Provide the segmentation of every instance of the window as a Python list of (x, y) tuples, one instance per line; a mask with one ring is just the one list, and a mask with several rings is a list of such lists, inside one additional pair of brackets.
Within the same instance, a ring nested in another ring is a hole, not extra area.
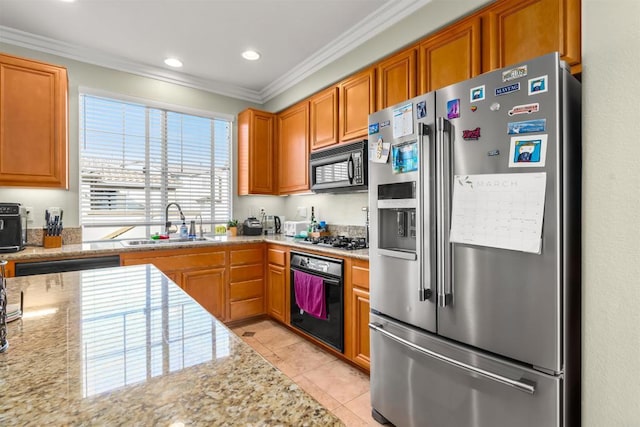
[[(231, 216), (231, 151), (232, 123), (230, 118), (208, 117), (180, 112), (143, 103), (126, 101), (84, 93), (80, 95), (80, 221), (84, 228), (83, 237), (85, 241), (119, 237), (147, 237), (156, 232), (164, 232), (165, 208), (169, 202), (178, 202), (188, 221), (201, 219), (207, 225), (226, 222)], [(180, 226), (178, 213), (171, 207), (168, 220)]]

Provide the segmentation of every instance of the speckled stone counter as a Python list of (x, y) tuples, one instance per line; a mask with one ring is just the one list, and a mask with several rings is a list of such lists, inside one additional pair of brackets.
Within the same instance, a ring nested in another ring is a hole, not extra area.
[(59, 248), (46, 249), (42, 247), (30, 246), (19, 252), (0, 254), (0, 259), (19, 261), (24, 261), (47, 258), (65, 258), (113, 255), (125, 252), (147, 251), (211, 246), (232, 245), (238, 245), (263, 242), (281, 244), (301, 250), (312, 250), (343, 257), (348, 257), (365, 260), (369, 260), (368, 249), (348, 250), (305, 243), (300, 239), (278, 235), (261, 236), (238, 236), (234, 237), (220, 236), (210, 237), (206, 240), (202, 241), (171, 243), (161, 243), (150, 245), (127, 246), (119, 241), (107, 241), (79, 244), (64, 245)]
[(0, 354), (0, 426), (64, 425), (255, 426), (285, 425), (290, 426), (319, 426), (342, 425), (340, 421), (208, 313), (152, 265), (141, 265), (7, 279), (9, 303), (18, 302), (20, 291), (24, 292), (24, 318), (8, 324), (9, 350)]

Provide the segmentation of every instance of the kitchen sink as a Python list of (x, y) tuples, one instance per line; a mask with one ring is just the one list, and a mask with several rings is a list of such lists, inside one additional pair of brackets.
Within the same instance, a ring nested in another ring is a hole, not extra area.
[(157, 239), (158, 240), (148, 239), (142, 239), (122, 240), (120, 243), (124, 246), (143, 246), (164, 245), (194, 243), (208, 241), (215, 241), (216, 239), (212, 237), (198, 237), (193, 239), (183, 238)]

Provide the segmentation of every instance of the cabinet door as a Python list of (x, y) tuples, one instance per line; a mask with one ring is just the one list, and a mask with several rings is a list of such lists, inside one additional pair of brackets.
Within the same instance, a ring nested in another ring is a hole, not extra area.
[(225, 268), (215, 268), (213, 269), (206, 269), (183, 272), (181, 276), (182, 288), (193, 298), (208, 311), (219, 320), (225, 320), (224, 305)]
[(68, 188), (67, 91), (67, 72), (64, 68), (43, 63), (6, 55), (0, 55), (0, 186), (24, 186), (33, 187)]
[(372, 67), (353, 76), (341, 82), (339, 86), (339, 119), (340, 141), (348, 141), (357, 138), (366, 138), (368, 135), (368, 115), (375, 111), (375, 68)]
[(302, 102), (278, 114), (279, 145), (278, 150), (278, 185), (280, 194), (287, 194), (309, 190), (309, 139), (308, 135), (309, 125), (309, 113), (308, 102)]
[(417, 56), (416, 47), (408, 49), (382, 61), (378, 64), (376, 73), (378, 82), (377, 101), (377, 109), (380, 110), (417, 96), (416, 95), (417, 80), (416, 73), (416, 58)]
[(275, 194), (276, 189), (275, 184), (274, 164), (275, 158), (275, 146), (274, 142), (275, 132), (275, 114), (252, 109), (248, 109), (238, 114), (238, 195), (259, 194)]
[(339, 143), (338, 130), (338, 87), (331, 87), (311, 97), (309, 102), (310, 108), (310, 137), (311, 151)]
[(481, 19), (477, 16), (459, 22), (433, 36), (422, 41), (419, 46), (419, 93), (426, 93), (476, 76), (481, 73)]
[(370, 303), (369, 302), (369, 291), (359, 288), (353, 288), (351, 299), (351, 312), (353, 323), (353, 346), (352, 353), (353, 361), (366, 369), (370, 369), (370, 357), (369, 320)]
[(286, 271), (285, 267), (272, 264), (269, 263), (267, 273), (267, 314), (277, 320), (284, 323), (286, 322), (286, 313), (287, 309), (286, 300), (286, 295), (287, 289), (286, 282)]
[(488, 71), (531, 59), (535, 57), (556, 51), (560, 52), (561, 57), (574, 69), (579, 66), (581, 60), (580, 31), (580, 0), (504, 0), (495, 3), (484, 15), (488, 22), (488, 36), (484, 42), (483, 49), (486, 53), (485, 58), (484, 71)]

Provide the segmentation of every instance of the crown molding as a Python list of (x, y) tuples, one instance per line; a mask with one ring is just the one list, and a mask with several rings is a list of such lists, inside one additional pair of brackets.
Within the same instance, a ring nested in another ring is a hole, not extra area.
[(265, 103), (305, 79), (320, 69), (336, 60), (408, 16), (431, 2), (433, 0), (390, 0), (380, 8), (365, 18), (351, 29), (344, 33), (308, 58), (286, 74), (276, 80), (260, 91), (260, 95)]
[(14, 45), (86, 63), (125, 72), (166, 82), (185, 86), (256, 103), (263, 103), (260, 94), (256, 91), (207, 79), (200, 78), (186, 74), (173, 72), (159, 67), (155, 67), (129, 60), (113, 55), (107, 54), (88, 48), (32, 34), (4, 26), (0, 26), (0, 42)]
[(182, 73), (173, 72), (162, 68), (140, 63), (85, 47), (48, 38), (0, 25), (0, 42), (14, 45), (86, 63), (129, 73), (166, 82), (193, 88), (259, 104), (263, 104), (311, 75), (424, 6), (433, 0), (389, 0), (386, 4), (301, 63), (260, 91), (253, 90), (208, 79), (201, 78)]

